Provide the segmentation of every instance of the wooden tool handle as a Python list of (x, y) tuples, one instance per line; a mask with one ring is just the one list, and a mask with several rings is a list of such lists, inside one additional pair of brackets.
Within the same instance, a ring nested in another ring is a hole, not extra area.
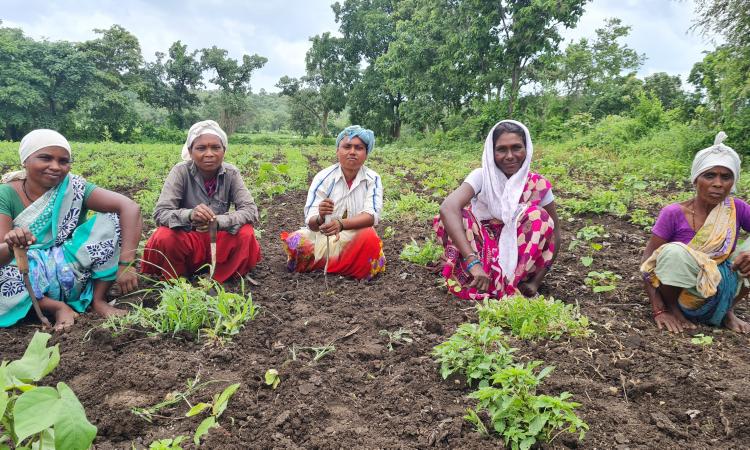
[(27, 253), (27, 249), (19, 247), (13, 247), (14, 257), (15, 255), (16, 263), (17, 267), (21, 273), (28, 273), (29, 269), (29, 265)]

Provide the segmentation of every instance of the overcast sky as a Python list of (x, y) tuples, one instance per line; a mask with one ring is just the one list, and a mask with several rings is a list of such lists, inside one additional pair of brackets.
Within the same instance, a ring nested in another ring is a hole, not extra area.
[[(304, 58), (311, 36), (327, 31), (336, 32), (337, 28), (329, 0), (172, 0), (151, 1), (131, 0), (0, 0), (0, 18), (4, 26), (19, 27), (30, 37), (57, 40), (83, 41), (94, 38), (93, 28), (108, 28), (115, 23), (123, 26), (139, 39), (144, 57), (151, 61), (156, 51), (166, 52), (173, 42), (180, 40), (191, 50), (215, 45), (228, 50), (233, 58), (255, 53), (268, 58), (268, 64), (253, 75), (252, 85), (255, 92), (262, 88), (276, 92), (275, 84), (282, 75), (299, 76), (304, 74)], [(595, 0), (587, 5), (577, 29), (564, 32), (566, 38), (595, 37), (594, 30), (602, 26), (606, 17), (618, 17), (633, 28), (627, 44), (648, 57), (640, 72), (642, 76), (661, 71), (680, 75), (684, 81), (693, 64), (702, 59), (702, 52), (714, 47), (697, 34), (688, 32), (693, 16), (693, 0)]]

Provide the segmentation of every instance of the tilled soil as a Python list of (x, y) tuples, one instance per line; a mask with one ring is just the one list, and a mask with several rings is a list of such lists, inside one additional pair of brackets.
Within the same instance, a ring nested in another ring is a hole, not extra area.
[[(297, 211), (304, 200), (304, 191), (282, 195), (263, 205), (268, 210), (260, 238), (265, 257), (252, 275), (261, 285), (250, 289), (262, 312), (231, 342), (223, 347), (132, 331), (116, 336), (95, 327), (102, 322), (91, 313), (81, 317), (71, 332), (53, 337), (51, 343), (61, 343), (62, 362), (45, 383), (67, 382), (77, 394), (98, 431), (96, 449), (142, 449), (155, 439), (192, 434), (202, 417), (183, 418), (189, 407), (185, 402), (159, 412), (150, 423), (132, 413), (130, 408), (151, 406), (172, 392), (185, 390), (187, 379), (220, 380), (191, 397), (191, 402), (206, 401), (232, 381), (242, 384), (216, 428), (204, 440), (203, 448), (227, 449), (268, 448), (482, 448), (503, 446), (501, 439), (481, 437), (462, 417), (472, 402), (465, 396), (471, 391), (456, 380), (442, 380), (430, 355), (432, 347), (447, 339), (460, 323), (476, 319), (471, 303), (457, 301), (445, 292), (434, 272), (397, 259), (404, 243), (432, 235), (429, 224), (382, 222), (379, 233), (391, 225), (396, 235), (384, 240), (388, 271), (368, 284), (329, 275), (330, 291), (326, 291), (322, 274), (288, 274), (285, 269), (285, 256), (277, 237), (282, 230), (294, 230), (301, 225), (301, 214), (288, 215), (287, 211)], [(563, 249), (541, 292), (580, 306), (583, 313), (591, 318), (596, 335), (590, 339), (528, 342), (513, 341), (519, 360), (540, 359), (556, 367), (540, 390), (554, 395), (567, 390), (582, 405), (577, 412), (591, 427), (583, 442), (564, 432), (544, 448), (746, 448), (750, 431), (747, 337), (703, 327), (696, 331), (715, 336), (712, 346), (694, 346), (687, 335), (672, 335), (655, 329), (636, 269), (647, 234), (619, 219), (595, 217), (565, 223)], [(575, 230), (589, 223), (603, 223), (610, 235), (591, 268), (584, 268), (578, 261), (584, 250), (566, 251)], [(30, 320), (20, 326), (0, 331), (4, 341), (2, 360), (19, 358), (37, 326)], [(624, 276), (616, 292), (594, 295), (582, 282), (589, 270), (611, 270)], [(379, 332), (409, 329), (414, 342), (387, 347), (388, 338)], [(275, 391), (264, 385), (263, 376), (268, 368), (277, 368), (282, 381)], [(306, 347), (321, 347), (332, 343), (336, 350), (315, 362)]]

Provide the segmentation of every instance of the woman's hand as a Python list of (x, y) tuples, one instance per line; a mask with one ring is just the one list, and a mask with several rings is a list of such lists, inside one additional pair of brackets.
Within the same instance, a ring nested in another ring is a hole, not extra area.
[(334, 203), (332, 199), (326, 198), (321, 201), (318, 208), (319, 217), (324, 218), (328, 215), (333, 214), (334, 208)]
[(738, 271), (742, 276), (746, 277), (750, 276), (750, 251), (746, 251), (740, 253), (734, 260), (732, 265), (732, 269)]
[(216, 215), (211, 208), (204, 204), (199, 204), (192, 210), (191, 215), (191, 221), (194, 227), (199, 231), (206, 231), (208, 224), (216, 219)]
[(470, 268), (470, 274), (474, 277), (469, 287), (470, 288), (474, 287), (480, 292), (487, 292), (490, 282), (489, 276), (483, 269), (480, 264), (476, 264)]
[(343, 222), (340, 220), (333, 220), (328, 223), (321, 224), (319, 228), (320, 232), (327, 236), (331, 236), (336, 235), (338, 239), (339, 232), (343, 231)]
[(10, 247), (28, 248), (31, 245), (35, 243), (36, 239), (32, 232), (28, 228), (24, 227), (19, 227), (11, 230), (7, 233), (4, 238), (4, 242)]
[(121, 294), (127, 294), (137, 289), (138, 285), (138, 278), (134, 266), (119, 266), (118, 269), (116, 281), (120, 288)]

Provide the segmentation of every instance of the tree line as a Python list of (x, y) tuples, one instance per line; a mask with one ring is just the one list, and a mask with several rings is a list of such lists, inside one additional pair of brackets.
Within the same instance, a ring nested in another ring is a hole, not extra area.
[(589, 127), (607, 117), (632, 117), (645, 127), (674, 122), (727, 131), (734, 142), (750, 143), (750, 20), (746, 0), (697, 0), (694, 31), (719, 35), (725, 40), (694, 66), (687, 80), (662, 72), (640, 78), (636, 75), (646, 57), (623, 43), (631, 28), (615, 17), (605, 20), (593, 38), (564, 43), (560, 30), (576, 27), (588, 0), (499, 0), (346, 0), (332, 4), (339, 35), (327, 32), (310, 38), (311, 46), (305, 57), (306, 74), (297, 78), (285, 76), (278, 81), (279, 94), (251, 93), (251, 75), (268, 61), (255, 53), (234, 61), (225, 50), (215, 47), (190, 50), (179, 40), (152, 62), (145, 62), (137, 38), (119, 25), (96, 31), (98, 38), (82, 43), (35, 41), (16, 29), (0, 27), (0, 131), (6, 139), (17, 139), (32, 127), (51, 126), (80, 139), (132, 140), (144, 135), (170, 135), (169, 130), (184, 130), (195, 118), (216, 118), (228, 132), (288, 129), (304, 135), (332, 135), (341, 121), (365, 124), (386, 140), (396, 140), (404, 133), (442, 133), (458, 139), (476, 139), (499, 118), (515, 118), (527, 122), (532, 129), (554, 139), (574, 127)]

